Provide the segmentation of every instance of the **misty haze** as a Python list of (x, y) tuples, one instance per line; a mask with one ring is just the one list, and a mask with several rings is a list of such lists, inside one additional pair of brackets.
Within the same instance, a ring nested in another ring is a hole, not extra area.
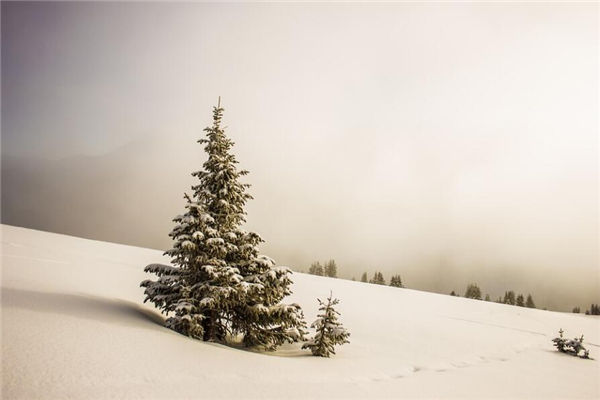
[(343, 5), (142, 5), (24, 4), (3, 5), (2, 223), (158, 249), (169, 248), (168, 232), (193, 179), (188, 174), (200, 167), (205, 157), (196, 141), (209, 121), (209, 110), (220, 94), (227, 110), (225, 117), (241, 166), (251, 172), (247, 179), (255, 200), (248, 203), (248, 228), (262, 233), (265, 251), (282, 264), (304, 272), (314, 260), (336, 259), (342, 277), (358, 279), (363, 272), (401, 273), (409, 287), (445, 293), (464, 291), (468, 282), (476, 282), (495, 299), (507, 290), (534, 292), (540, 306), (566, 311), (598, 301), (600, 289), (598, 260), (597, 21), (585, 6), (480, 6)]

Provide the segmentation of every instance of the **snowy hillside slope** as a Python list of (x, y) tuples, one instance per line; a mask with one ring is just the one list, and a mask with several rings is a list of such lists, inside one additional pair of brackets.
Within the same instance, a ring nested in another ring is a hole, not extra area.
[(340, 300), (341, 321), (351, 333), (350, 343), (337, 349), (337, 355), (330, 359), (313, 357), (298, 344), (288, 345), (273, 353), (261, 353), (189, 339), (160, 326), (162, 318), (151, 306), (141, 304), (143, 297), (139, 282), (148, 277), (143, 271), (145, 264), (166, 261), (158, 251), (65, 236), (2, 225), (2, 399), (181, 398), (482, 398), (533, 399), (600, 398), (600, 369), (598, 360), (583, 360), (556, 352), (550, 342), (561, 327), (569, 337), (585, 334), (585, 344), (594, 358), (600, 359), (600, 318), (535, 310), (422, 292), (294, 273), (294, 294), (290, 300), (301, 304), (309, 324), (315, 318), (318, 297), (325, 298), (331, 289)]

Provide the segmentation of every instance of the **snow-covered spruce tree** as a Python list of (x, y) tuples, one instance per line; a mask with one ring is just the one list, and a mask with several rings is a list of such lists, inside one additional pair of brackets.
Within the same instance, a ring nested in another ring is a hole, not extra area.
[(311, 339), (303, 344), (302, 349), (310, 349), (314, 356), (328, 357), (332, 354), (335, 354), (334, 346), (349, 343), (348, 338), (350, 334), (337, 319), (340, 314), (333, 307), (339, 303), (339, 299), (332, 299), (331, 292), (326, 303), (317, 298), (320, 305), (319, 309), (321, 313), (317, 315), (317, 320), (310, 326), (316, 330), (315, 336)]
[(253, 233), (238, 232), (242, 239), (238, 251), (233, 258), (243, 272), (244, 279), (242, 283), (246, 289), (244, 300), (234, 307), (231, 321), (234, 332), (243, 334), (243, 341), (246, 346), (261, 346), (268, 350), (273, 350), (285, 342), (292, 342), (304, 340), (306, 326), (301, 308), (298, 304), (280, 304), (284, 297), (291, 294), (289, 287), (292, 282), (290, 278), (291, 270), (286, 267), (277, 267), (272, 259), (266, 256), (258, 255), (257, 244), (262, 239)]
[(260, 344), (271, 350), (285, 341), (302, 340), (305, 326), (301, 309), (297, 304), (285, 305), (279, 303), (290, 291), (290, 270), (285, 267), (276, 267), (272, 259), (259, 255), (257, 246), (263, 240), (256, 234), (242, 230), (241, 226), (245, 221), (244, 205), (252, 197), (246, 192), (250, 185), (242, 183), (238, 180), (249, 172), (237, 169), (235, 157), (230, 151), (234, 143), (226, 136), (221, 125), (223, 110), (219, 105), (213, 109), (213, 126), (205, 128), (206, 138), (199, 140), (208, 154), (208, 159), (203, 165), (203, 170), (191, 173), (200, 181), (192, 187), (193, 198), (187, 196), (186, 213), (173, 219), (177, 224), (170, 235), (174, 241), (173, 249), (166, 251), (175, 267), (153, 264), (146, 267), (146, 271), (157, 274), (159, 279), (155, 281), (145, 280), (141, 285), (145, 287), (146, 301), (151, 301), (164, 312), (172, 314), (167, 321), (167, 326), (190, 336), (207, 340), (223, 340), (227, 334), (243, 334), (246, 345)]
[(187, 201), (185, 213), (174, 218), (175, 226), (169, 235), (173, 240), (173, 247), (164, 253), (170, 256), (175, 267), (152, 263), (145, 268), (146, 272), (154, 273), (160, 277), (157, 281), (145, 280), (140, 285), (145, 287), (146, 301), (151, 301), (165, 313), (171, 313), (166, 322), (167, 327), (193, 338), (213, 341), (224, 339), (227, 333), (231, 333), (227, 321), (231, 318), (230, 311), (241, 299), (243, 294), (242, 279), (238, 269), (225, 262), (225, 258), (231, 246), (219, 237), (219, 232), (215, 226), (215, 220), (206, 212), (203, 204), (185, 195)]

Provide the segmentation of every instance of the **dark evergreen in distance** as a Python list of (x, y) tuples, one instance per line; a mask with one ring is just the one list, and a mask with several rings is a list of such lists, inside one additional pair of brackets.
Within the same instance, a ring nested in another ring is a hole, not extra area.
[(385, 285), (386, 283), (384, 278), (381, 272), (375, 272), (373, 278), (368, 282), (374, 284)]
[(531, 295), (532, 294), (528, 294), (526, 301), (525, 306), (529, 308), (536, 308), (535, 304)]
[(397, 287), (402, 288), (404, 287), (400, 275), (393, 275), (390, 280), (390, 286), (393, 287)]
[(325, 263), (325, 264), (323, 268), (324, 272), (324, 276), (337, 278), (337, 266), (336, 261), (332, 259)]
[(591, 304), (591, 306), (589, 310), (586, 310), (585, 314), (588, 315), (600, 315), (600, 306), (597, 304)]
[(324, 270), (322, 265), (318, 262), (313, 262), (309, 268), (308, 273), (313, 275), (322, 276), (324, 275)]
[(514, 305), (516, 304), (516, 300), (514, 291), (508, 291), (507, 293), (506, 291), (503, 299), (503, 303), (505, 304)]
[(364, 272), (361, 277), (361, 282), (367, 283), (368, 281), (367, 273), (365, 272)]
[(518, 306), (523, 307), (525, 306), (524, 297), (522, 294), (519, 294), (516, 299), (516, 305)]
[(166, 324), (169, 328), (188, 336), (209, 341), (222, 341), (229, 335), (243, 335), (243, 342), (248, 346), (259, 345), (270, 350), (284, 343), (303, 340), (305, 325), (301, 308), (296, 304), (280, 304), (281, 300), (290, 293), (291, 271), (286, 267), (277, 267), (272, 259), (258, 254), (258, 244), (263, 241), (258, 234), (244, 231), (241, 226), (245, 221), (245, 204), (251, 197), (247, 190), (250, 186), (238, 180), (249, 172), (237, 169), (237, 161), (231, 151), (233, 143), (226, 135), (221, 125), (223, 110), (220, 104), (213, 108), (213, 125), (205, 129), (206, 137), (199, 140), (208, 155), (202, 170), (191, 174), (198, 179), (198, 183), (192, 187), (193, 193), (191, 197), (186, 194), (185, 213), (174, 218), (175, 226), (169, 235), (173, 240), (173, 247), (164, 253), (171, 257), (173, 266), (150, 264), (144, 271), (158, 275), (157, 281), (145, 280), (140, 285), (145, 288), (146, 301), (151, 301), (163, 312), (169, 315)]
[(464, 297), (467, 298), (475, 299), (480, 300), (482, 299), (481, 291), (477, 284), (473, 283), (468, 285)]
[(340, 313), (333, 308), (339, 303), (339, 299), (332, 299), (331, 292), (326, 303), (317, 298), (320, 305), (319, 310), (322, 312), (317, 316), (317, 320), (310, 326), (316, 330), (315, 336), (303, 345), (301, 349), (310, 349), (314, 356), (328, 357), (332, 354), (335, 354), (334, 346), (349, 343), (348, 338), (350, 335), (347, 331), (337, 319)]
[(313, 275), (331, 277), (337, 278), (337, 265), (334, 259), (327, 261), (323, 266), (318, 261), (312, 263), (308, 270), (308, 273)]

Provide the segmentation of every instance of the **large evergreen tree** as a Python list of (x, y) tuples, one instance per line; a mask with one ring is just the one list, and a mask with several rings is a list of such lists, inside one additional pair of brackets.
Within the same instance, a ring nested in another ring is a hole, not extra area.
[(191, 173), (199, 182), (192, 187), (193, 197), (186, 196), (186, 213), (175, 218), (176, 225), (170, 235), (174, 240), (173, 248), (164, 253), (171, 256), (173, 267), (154, 264), (147, 266), (145, 271), (158, 274), (158, 281), (145, 280), (141, 285), (145, 287), (146, 301), (151, 301), (165, 313), (171, 313), (166, 325), (181, 333), (206, 340), (223, 340), (227, 334), (243, 334), (245, 345), (261, 345), (270, 350), (286, 341), (295, 341), (303, 338), (305, 325), (301, 309), (297, 304), (285, 305), (279, 302), (290, 293), (290, 270), (285, 267), (277, 267), (272, 259), (259, 255), (258, 246), (263, 240), (256, 233), (244, 231), (241, 226), (245, 221), (245, 203), (252, 198), (246, 190), (251, 186), (240, 182), (240, 178), (249, 172), (237, 169), (237, 161), (231, 150), (233, 143), (226, 135), (221, 125), (224, 108), (219, 105), (213, 109), (213, 126), (205, 128), (206, 138), (199, 140), (208, 155), (202, 170)]
[(204, 209), (203, 205), (186, 195), (186, 212), (174, 218), (176, 225), (169, 235), (174, 241), (172, 248), (164, 253), (170, 256), (175, 267), (158, 264), (148, 265), (144, 270), (159, 276), (157, 281), (145, 280), (140, 285), (145, 287), (146, 301), (151, 301), (165, 313), (172, 312), (166, 322), (167, 326), (181, 333), (195, 338), (207, 340), (223, 340), (228, 330), (224, 321), (229, 317), (227, 310), (231, 309), (235, 301), (239, 301), (240, 283), (242, 278), (237, 269), (225, 263), (223, 259), (226, 253), (225, 242), (219, 237), (214, 225), (215, 221)]

